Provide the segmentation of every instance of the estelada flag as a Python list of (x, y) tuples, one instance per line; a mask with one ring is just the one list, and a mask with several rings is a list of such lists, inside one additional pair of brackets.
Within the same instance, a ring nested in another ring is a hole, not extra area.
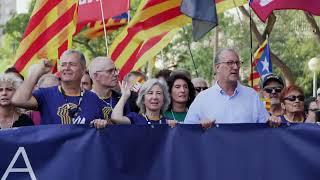
[(266, 75), (270, 73), (272, 73), (272, 65), (270, 55), (270, 49), (269, 45), (268, 40), (265, 40), (257, 50), (254, 55), (254, 59), (252, 63), (253, 72), (249, 77), (248, 82), (250, 86), (257, 91), (261, 90), (260, 89), (260, 78), (262, 78)]
[(260, 19), (261, 21), (265, 22), (270, 14), (275, 10), (293, 9), (306, 11), (314, 15), (320, 15), (320, 1), (318, 0), (250, 0), (250, 6)]

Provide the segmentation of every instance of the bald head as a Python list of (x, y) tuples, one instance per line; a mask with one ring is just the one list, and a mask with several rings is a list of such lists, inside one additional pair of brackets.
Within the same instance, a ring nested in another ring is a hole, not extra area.
[(96, 86), (98, 86), (106, 88), (114, 88), (118, 83), (118, 71), (115, 66), (112, 60), (113, 59), (111, 59), (107, 57), (97, 57), (93, 59), (89, 67), (89, 72), (90, 76), (93, 81), (93, 85)]
[(115, 65), (114, 64), (111, 58), (107, 57), (104, 57), (100, 56), (95, 58), (94, 58), (89, 66), (89, 73), (91, 78), (93, 79), (94, 75), (94, 73), (108, 69), (114, 68)]

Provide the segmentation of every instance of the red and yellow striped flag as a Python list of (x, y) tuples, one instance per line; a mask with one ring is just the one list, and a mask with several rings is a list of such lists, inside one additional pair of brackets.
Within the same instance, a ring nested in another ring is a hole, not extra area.
[(72, 35), (75, 33), (76, 27), (78, 0), (37, 0), (29, 21), (24, 33), (22, 41), (21, 41), (15, 57), (15, 67), (25, 76), (29, 66), (36, 63), (41, 58), (47, 58), (53, 60), (57, 60), (60, 54), (69, 47), (71, 46), (72, 39)]
[[(81, 35), (89, 39), (92, 39), (100, 37), (104, 35), (104, 31), (103, 22), (102, 20), (99, 21), (87, 23), (87, 29), (81, 32)], [(129, 16), (127, 12), (125, 13), (124, 13), (119, 16), (118, 16), (105, 20), (105, 22), (107, 33), (110, 33), (114, 31), (127, 24), (128, 22)]]
[(122, 77), (133, 69), (139, 69), (146, 61), (150, 60), (169, 43), (177, 31), (178, 29), (191, 22), (191, 19), (181, 13), (180, 8), (181, 0), (142, 0), (136, 13), (128, 25), (116, 38), (111, 46), (110, 51), (111, 58), (115, 61), (115, 65), (120, 69), (120, 77)]

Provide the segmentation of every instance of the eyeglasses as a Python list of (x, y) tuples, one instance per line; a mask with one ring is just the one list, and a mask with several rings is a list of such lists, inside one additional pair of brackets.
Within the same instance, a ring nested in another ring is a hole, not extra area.
[(276, 93), (280, 93), (282, 90), (282, 88), (278, 87), (267, 87), (263, 89), (265, 90), (264, 91), (270, 94), (271, 93), (275, 92)]
[(301, 95), (297, 96), (289, 96), (283, 99), (285, 100), (292, 101), (292, 102), (297, 100), (296, 99), (300, 100), (298, 101), (304, 101), (305, 97)]
[(195, 89), (198, 93), (199, 92), (203, 91), (209, 88), (207, 87), (195, 87)]
[(118, 73), (120, 71), (116, 68), (112, 68), (112, 69), (105, 70), (95, 71), (98, 72), (106, 72), (108, 74), (112, 74), (113, 75)]
[(225, 63), (226, 64), (231, 67), (232, 66), (235, 64), (238, 68), (239, 67), (244, 63), (241, 61), (228, 61), (224, 62), (218, 62), (217, 64)]
[(307, 109), (310, 111), (315, 112), (320, 110), (317, 108), (313, 108), (315, 109)]

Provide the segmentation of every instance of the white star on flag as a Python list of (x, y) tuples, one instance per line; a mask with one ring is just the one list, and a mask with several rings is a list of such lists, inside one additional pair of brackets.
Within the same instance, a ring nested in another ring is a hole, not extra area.
[(263, 66), (262, 71), (263, 73), (266, 69), (267, 72), (269, 72), (269, 62), (266, 56), (262, 62), (261, 60), (261, 62)]

